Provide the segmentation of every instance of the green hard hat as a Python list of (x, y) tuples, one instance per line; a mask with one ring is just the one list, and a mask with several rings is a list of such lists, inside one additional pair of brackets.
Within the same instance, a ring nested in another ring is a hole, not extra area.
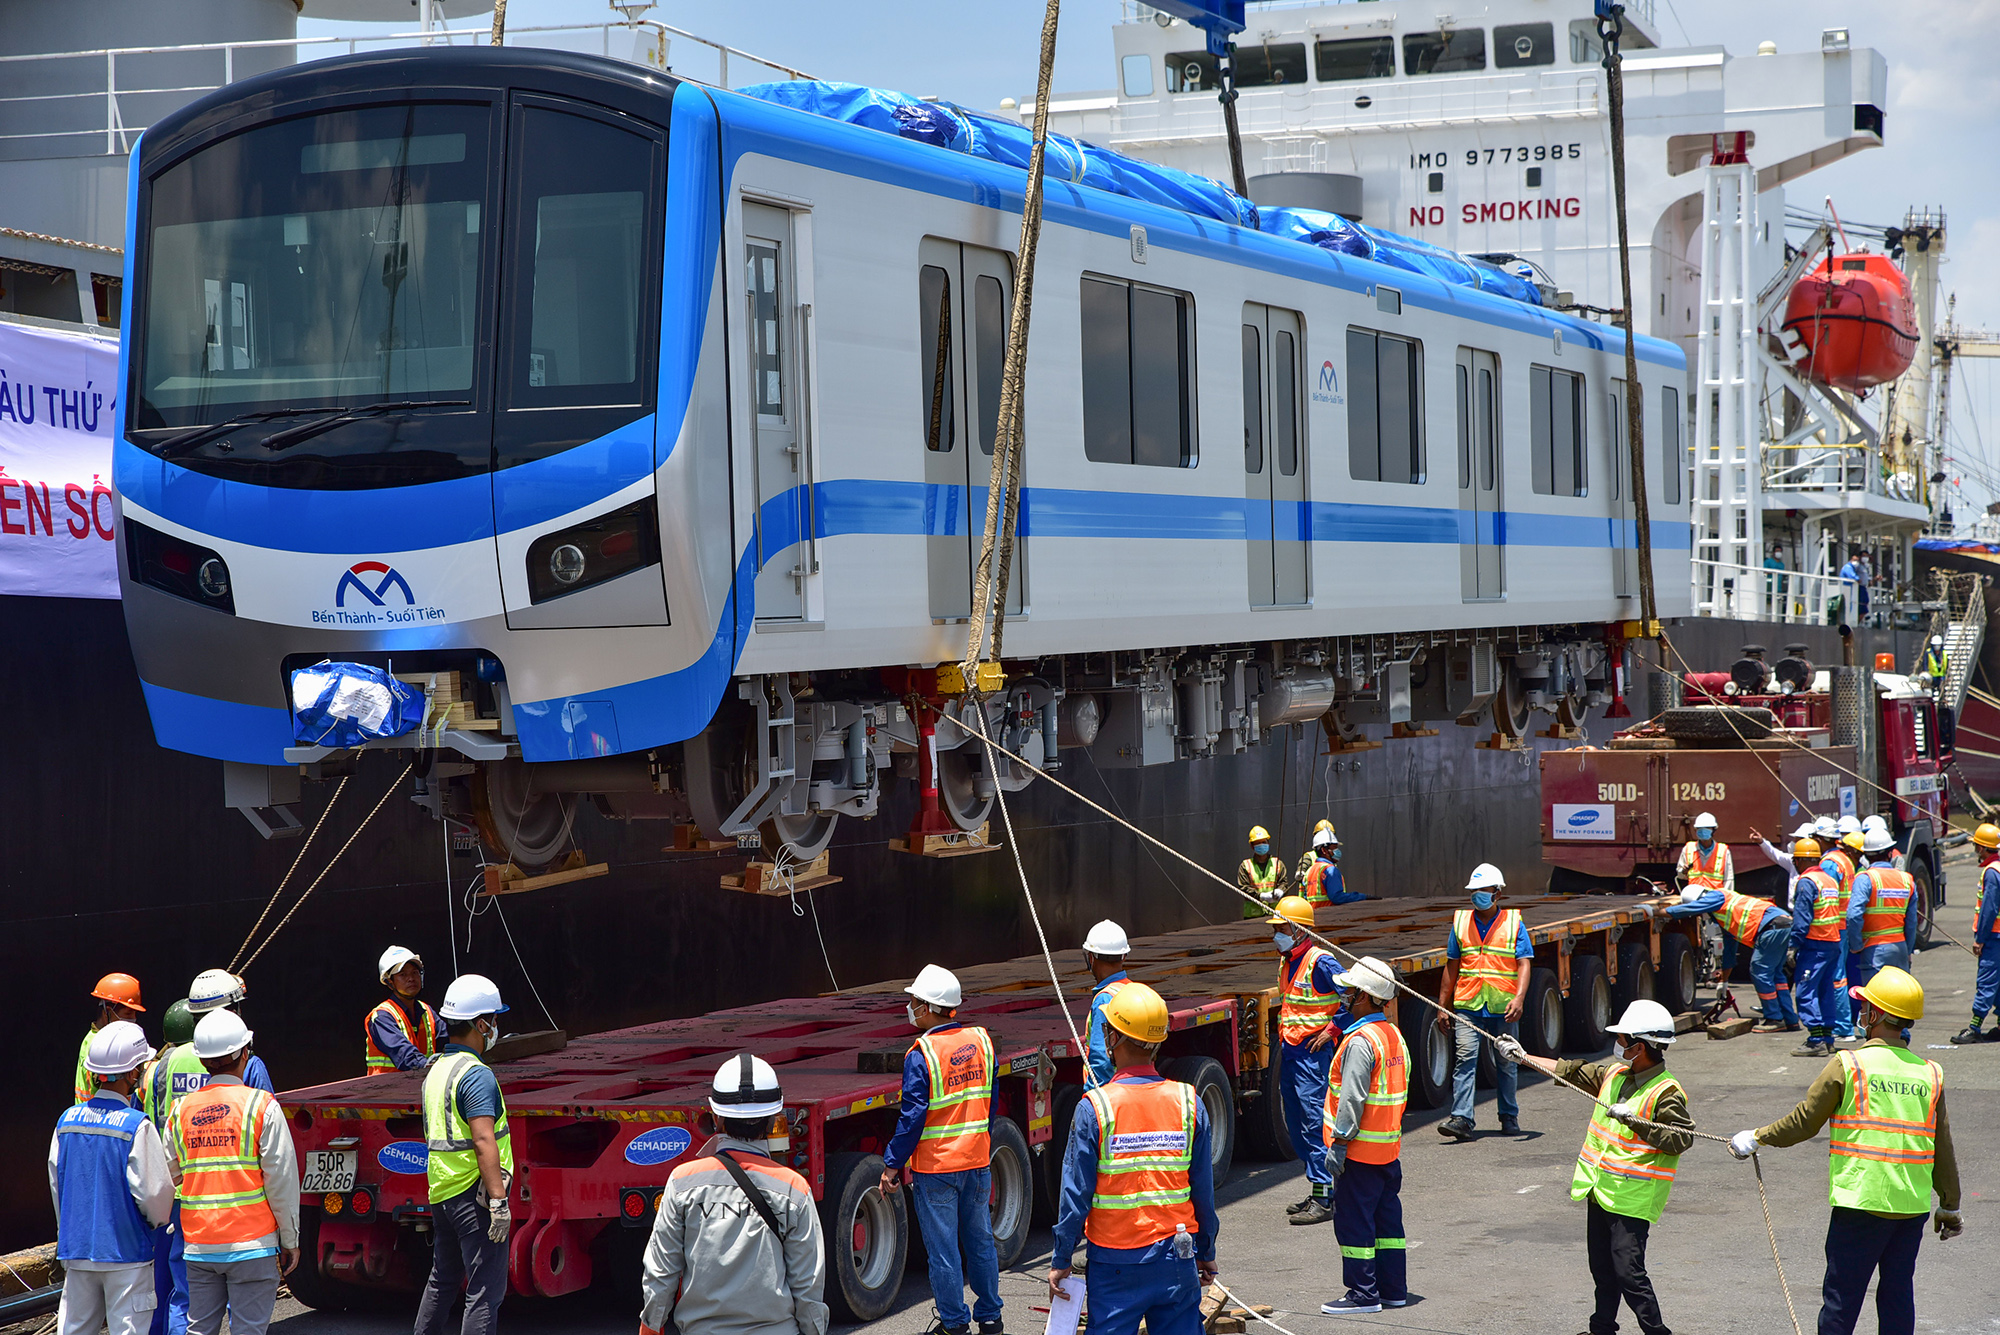
[(192, 1043), (197, 1020), (186, 999), (174, 1001), (167, 1009), (163, 1019), (163, 1035), (166, 1042), (177, 1045)]

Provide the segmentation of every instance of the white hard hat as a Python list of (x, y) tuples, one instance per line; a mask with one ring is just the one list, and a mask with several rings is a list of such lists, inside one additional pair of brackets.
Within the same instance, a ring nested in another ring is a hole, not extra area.
[(1674, 1019), (1664, 1006), (1654, 1000), (1640, 999), (1630, 1003), (1617, 1023), (1607, 1026), (1607, 1032), (1629, 1036), (1662, 1046), (1672, 1044), (1676, 1037)]
[(466, 974), (453, 980), (447, 989), (439, 1013), (442, 1018), (453, 1021), (469, 1021), (488, 1015), (504, 1013), (509, 1009), (502, 1001), (496, 985), (484, 975)]
[(784, 1111), (782, 1090), (774, 1069), (764, 1060), (745, 1053), (725, 1060), (715, 1075), (709, 1100), (710, 1109), (719, 1117), (750, 1119), (774, 1116)]
[(1836, 830), (1841, 835), (1859, 832), (1861, 828), (1859, 820), (1851, 815), (1843, 815), (1837, 821)]
[(1933, 646), (1942, 647), (1944, 643), (1943, 636), (1933, 635), (1930, 639), (1929, 643)]
[(1092, 954), (1102, 956), (1122, 956), (1129, 953), (1130, 945), (1126, 932), (1118, 923), (1107, 919), (1099, 922), (1091, 928), (1083, 944), (1083, 949)]
[(194, 1054), (205, 1061), (227, 1058), (239, 1052), (253, 1041), (253, 1033), (234, 1012), (225, 1009), (210, 1012), (196, 1025), (193, 1041)]
[(1813, 830), (1814, 836), (1832, 836), (1838, 833), (1837, 823), (1831, 815), (1823, 815), (1815, 819)]
[(1888, 829), (1887, 819), (1877, 812), (1863, 818), (1861, 827), (1864, 832), (1871, 829)]
[(1863, 833), (1863, 851), (1870, 853), (1886, 851), (1895, 847), (1895, 837), (1884, 827), (1867, 827)]
[(1469, 890), (1504, 888), (1505, 884), (1504, 877), (1498, 868), (1490, 863), (1481, 863), (1473, 870), (1465, 888)]
[(121, 1076), (136, 1069), (155, 1056), (155, 1051), (148, 1043), (140, 1026), (130, 1021), (116, 1021), (98, 1030), (89, 1043), (84, 1062), (86, 1071), (100, 1075)]
[(422, 959), (414, 952), (399, 945), (393, 945), (381, 954), (378, 964), (379, 981), (386, 985), (392, 974), (399, 970), (406, 964), (414, 961), (422, 969)]
[(1692, 903), (1704, 893), (1701, 887), (1690, 885), (1682, 889), (1679, 896), (1682, 903)]
[(1362, 958), (1347, 969), (1338, 981), (1338, 986), (1354, 986), (1374, 999), (1386, 1000), (1394, 995), (1396, 988), (1393, 972), (1384, 962), (1373, 956)]
[(1790, 836), (1794, 840), (1813, 837), (1817, 831), (1816, 821), (1810, 819), (1803, 822)]
[(240, 978), (222, 969), (210, 969), (199, 974), (190, 986), (187, 1002), (189, 1010), (198, 1014), (234, 1005), (246, 996), (247, 988)]
[(1709, 812), (1702, 812), (1697, 815), (1693, 823), (1693, 828), (1698, 830), (1705, 828), (1712, 830), (1716, 828), (1717, 824), (1716, 818)]
[(959, 981), (952, 972), (934, 964), (926, 964), (916, 977), (912, 985), (904, 989), (906, 993), (933, 1006), (943, 1009), (955, 1009), (962, 1004), (962, 991)]
[(1316, 849), (1327, 845), (1340, 846), (1341, 842), (1336, 833), (1329, 829), (1315, 831), (1312, 842), (1312, 847)]

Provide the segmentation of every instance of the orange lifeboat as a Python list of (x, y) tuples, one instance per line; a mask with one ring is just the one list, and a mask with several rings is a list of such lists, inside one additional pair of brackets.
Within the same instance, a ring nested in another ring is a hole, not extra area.
[(1796, 364), (1799, 370), (1813, 379), (1843, 390), (1859, 391), (1896, 379), (1912, 362), (1917, 342), (1910, 291), (1903, 275), (1885, 255), (1864, 253), (1833, 254), (1794, 285), (1787, 302), (1782, 328), (1795, 337), (1804, 355)]

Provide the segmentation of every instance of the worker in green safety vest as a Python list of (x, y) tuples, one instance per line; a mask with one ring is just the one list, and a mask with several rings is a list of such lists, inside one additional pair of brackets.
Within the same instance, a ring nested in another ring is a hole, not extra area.
[(1860, 1049), (1837, 1051), (1793, 1113), (1766, 1127), (1739, 1132), (1729, 1147), (1738, 1160), (1751, 1157), (1759, 1145), (1781, 1147), (1804, 1141), (1829, 1125), (1831, 1218), (1825, 1247), (1827, 1259), (1819, 1332), (1846, 1335), (1854, 1330), (1871, 1280), (1879, 1270), (1876, 1305), (1880, 1335), (1911, 1335), (1915, 1328), (1914, 1268), (1933, 1194), (1940, 1203), (1933, 1220), (1941, 1241), (1961, 1233), (1959, 1177), (1946, 1113), (1941, 1067), (1909, 1050), (1909, 1027), (1924, 1014), (1923, 988), (1908, 972), (1893, 966), (1879, 970), (1866, 985), (1852, 990), (1858, 1026), (1869, 1036)]
[(1942, 689), (1947, 673), (1948, 661), (1942, 636), (1933, 635), (1930, 639), (1921, 668), (1921, 674), (1929, 679), (1930, 688), (1934, 694)]
[(494, 983), (481, 975), (466, 974), (451, 983), (439, 1013), (446, 1024), (447, 1043), (423, 1080), (423, 1109), (434, 1260), (415, 1324), (415, 1335), (439, 1335), (462, 1287), (466, 1298), (462, 1335), (493, 1335), (508, 1282), (506, 1245), (511, 1221), (509, 1199), (514, 1161), (504, 1100), (498, 1080), (483, 1057), (500, 1036), (498, 1016), (507, 1010)]

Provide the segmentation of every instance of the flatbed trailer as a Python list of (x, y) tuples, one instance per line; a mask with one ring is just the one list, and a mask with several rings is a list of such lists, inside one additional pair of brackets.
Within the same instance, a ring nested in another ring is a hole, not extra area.
[[(773, 1152), (805, 1176), (819, 1202), (828, 1248), (827, 1300), (844, 1319), (872, 1320), (893, 1305), (914, 1238), (904, 1192), (885, 1199), (876, 1185), (899, 1105), (901, 1062), (912, 1041), (899, 981), (640, 1026), (572, 1040), (559, 1050), (496, 1063), (508, 1108), (516, 1170), (508, 1277), (515, 1293), (554, 1297), (604, 1282), (630, 1282), (668, 1174), (714, 1131), (705, 1100), (714, 1070), (727, 1055), (748, 1050), (774, 1064), (785, 1088), (789, 1142)], [(311, 1306), (341, 1308), (420, 1288), (431, 1261), (419, 1071), (360, 1077), (283, 1094), (302, 1168), (302, 1264), (289, 1279), (293, 1293)], [(1217, 1180), (1226, 1175), (1239, 1145), (1260, 1159), (1292, 1157), (1276, 1087), (1277, 962), (1266, 925), (1242, 919), (1134, 940), (1127, 972), (1167, 996), (1171, 1019), (1160, 1068), (1196, 1087), (1210, 1116)], [(960, 1015), (992, 1032), (996, 1064), (992, 1213), (1001, 1264), (1020, 1256), (1032, 1223), (1051, 1221), (1060, 1145), (1084, 1086), (1083, 1057), (1051, 993), (1045, 960), (1039, 955), (956, 970), (967, 995)], [(1668, 901), (1625, 896), (1550, 896), (1516, 901), (1537, 951), (1523, 1023), (1524, 1042), (1537, 1053), (1598, 1050), (1618, 1004), (1655, 993), (1674, 1010), (1688, 1009), (1701, 968), (1702, 933), (1692, 920), (1665, 918)], [(1395, 899), (1320, 909), (1320, 933), (1355, 954), (1383, 957), (1422, 995), (1437, 995), (1455, 901)], [(1390, 1011), (1412, 1043), (1411, 1101), (1423, 1108), (1449, 1103), (1452, 1047), (1429, 1009), (1404, 999)], [(1080, 949), (1054, 955), (1081, 1030), (1090, 986)]]

